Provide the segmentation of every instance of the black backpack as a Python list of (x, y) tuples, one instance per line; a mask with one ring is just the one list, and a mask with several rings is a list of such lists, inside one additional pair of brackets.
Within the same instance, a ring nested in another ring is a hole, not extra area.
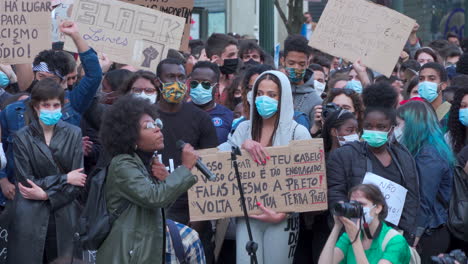
[(87, 200), (85, 206), (79, 219), (75, 236), (76, 242), (80, 244), (83, 249), (88, 250), (97, 250), (101, 245), (108, 235), (111, 229), (113, 223), (123, 212), (129, 205), (129, 201), (124, 201), (120, 207), (113, 212), (108, 212), (106, 202), (104, 189), (108, 168), (99, 168), (94, 171), (90, 181), (90, 183)]
[(450, 231), (455, 237), (463, 241), (468, 242), (468, 176), (465, 172), (462, 166), (457, 165), (454, 171), (454, 179), (453, 184), (452, 195), (449, 206), (449, 213), (448, 220), (447, 224)]

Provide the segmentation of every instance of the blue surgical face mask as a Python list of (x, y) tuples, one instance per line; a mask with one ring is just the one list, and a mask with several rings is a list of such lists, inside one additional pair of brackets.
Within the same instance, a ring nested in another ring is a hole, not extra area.
[(465, 109), (460, 109), (459, 112), (459, 121), (466, 127), (468, 127), (468, 108), (463, 108)]
[(363, 89), (361, 82), (353, 79), (353, 80), (348, 81), (347, 86), (346, 84), (345, 88), (354, 90), (356, 92), (360, 94), (362, 93)]
[(388, 132), (382, 131), (368, 130), (364, 130), (362, 135), (361, 138), (365, 140), (370, 146), (376, 148), (380, 147), (386, 143), (387, 143), (388, 139)]
[(0, 88), (4, 88), (8, 86), (10, 82), (10, 81), (7, 75), (4, 73), (0, 71)]
[(267, 119), (271, 117), (277, 112), (278, 108), (278, 101), (268, 96), (260, 96), (256, 97), (255, 102), (256, 108), (258, 112), (262, 117), (263, 119)]
[(418, 85), (418, 92), (420, 97), (426, 100), (431, 103), (437, 98), (439, 94), (438, 91), (438, 84), (433, 82), (425, 81), (424, 82), (420, 82)]
[(54, 110), (47, 110), (41, 109), (40, 112), (39, 118), (45, 125), (50, 126), (57, 124), (60, 119), (62, 116), (61, 108)]
[(194, 103), (197, 105), (204, 105), (212, 101), (213, 99), (212, 95), (213, 87), (212, 87), (209, 89), (207, 89), (203, 88), (201, 84), (197, 84), (199, 85), (195, 88), (192, 88), (190, 91), (190, 95), (193, 102)]

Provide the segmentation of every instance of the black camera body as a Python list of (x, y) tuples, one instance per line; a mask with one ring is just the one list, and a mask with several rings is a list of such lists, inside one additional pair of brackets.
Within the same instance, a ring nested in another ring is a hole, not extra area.
[(359, 202), (355, 201), (351, 201), (347, 203), (336, 203), (332, 209), (332, 213), (337, 216), (342, 216), (348, 218), (361, 218), (363, 214), (363, 210), (362, 206)]
[(323, 120), (324, 120), (333, 113), (342, 109), (341, 107), (332, 102), (331, 103), (327, 103), (327, 104), (323, 106), (322, 115)]
[(455, 260), (461, 264), (467, 264), (467, 258), (465, 254), (462, 250), (458, 249), (452, 251), (448, 254), (443, 254), (441, 257), (437, 256), (433, 256), (431, 257), (432, 263), (441, 264), (455, 264)]

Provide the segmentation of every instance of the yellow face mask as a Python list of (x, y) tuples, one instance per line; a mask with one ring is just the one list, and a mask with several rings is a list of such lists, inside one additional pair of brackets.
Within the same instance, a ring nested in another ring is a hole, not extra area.
[(185, 84), (177, 81), (177, 82), (162, 83), (162, 88), (161, 92), (162, 96), (168, 103), (172, 103), (177, 104), (181, 102), (185, 97), (185, 93), (186, 95), (187, 88)]

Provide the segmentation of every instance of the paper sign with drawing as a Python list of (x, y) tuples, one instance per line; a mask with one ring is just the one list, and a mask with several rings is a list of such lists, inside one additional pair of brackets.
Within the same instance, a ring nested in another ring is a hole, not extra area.
[[(83, 37), (97, 52), (107, 54), (110, 60), (118, 63), (129, 64), (139, 68), (154, 71), (160, 60), (167, 57), (167, 53), (169, 49), (179, 50), (185, 23), (185, 19), (180, 17), (132, 4), (125, 3), (115, 0), (76, 0), (74, 4), (71, 19), (77, 23)], [(76, 49), (70, 38), (66, 38), (64, 50), (76, 52)]]

